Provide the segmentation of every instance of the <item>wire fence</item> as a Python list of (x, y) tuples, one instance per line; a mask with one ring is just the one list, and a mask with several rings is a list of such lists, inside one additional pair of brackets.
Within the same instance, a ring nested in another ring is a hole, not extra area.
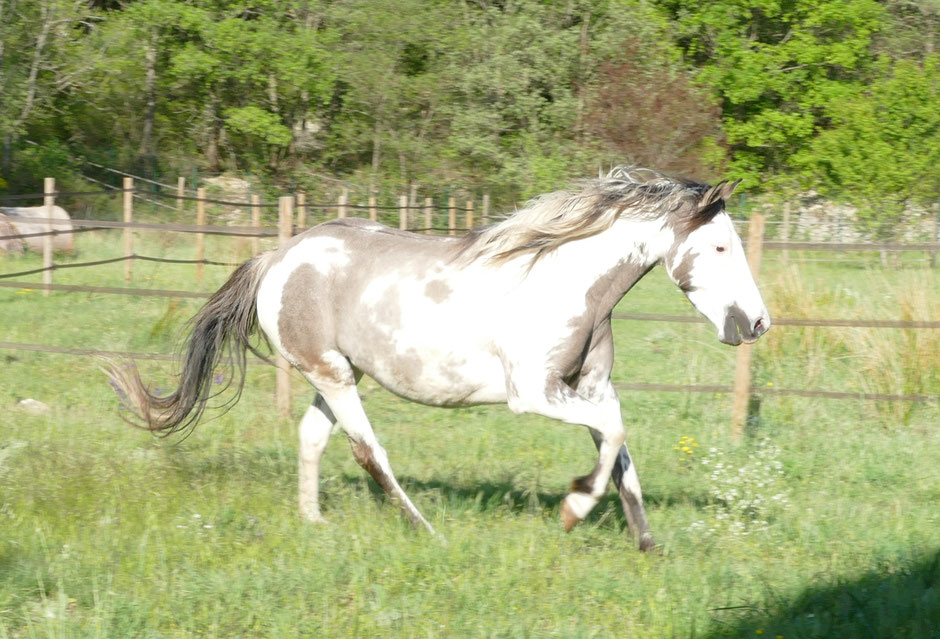
[[(409, 204), (402, 195), (399, 206), (379, 206), (373, 201), (365, 205), (348, 203), (346, 193), (341, 194), (338, 202), (304, 202), (304, 196), (281, 198), (276, 202), (263, 202), (256, 198), (246, 201), (210, 198), (200, 188), (193, 196), (178, 187), (176, 194), (142, 191), (134, 187), (132, 180), (140, 180), (167, 190), (174, 186), (116, 171), (124, 177), (124, 188), (100, 183), (108, 190), (90, 191), (55, 191), (52, 187), (41, 193), (0, 196), (0, 203), (41, 198), (47, 207), (57, 198), (72, 198), (122, 194), (124, 221), (84, 219), (64, 220), (40, 216), (8, 217), (11, 222), (43, 226), (45, 230), (2, 235), (0, 241), (42, 238), (47, 261), (41, 267), (0, 274), (0, 287), (70, 293), (80, 292), (102, 294), (153, 297), (205, 299), (210, 293), (196, 291), (52, 283), (51, 274), (55, 270), (87, 268), (122, 262), (126, 265), (126, 281), (130, 281), (130, 263), (145, 262), (197, 265), (199, 281), (203, 266), (235, 267), (241, 263), (206, 259), (201, 239), (208, 235), (250, 238), (255, 242), (253, 252), (258, 253), (257, 239), (277, 237), (280, 243), (306, 227), (304, 213), (316, 209), (332, 210), (337, 217), (344, 217), (349, 210), (368, 210), (373, 220), (378, 211), (399, 212), (401, 229), (424, 233), (465, 233), (475, 228), (474, 204), (458, 208), (452, 198), (445, 207), (427, 201), (422, 205)], [(764, 240), (762, 220), (760, 234), (745, 241), (749, 252), (756, 246), (759, 264), (761, 250), (819, 253), (836, 252), (920, 252), (934, 255), (940, 248), (938, 242), (821, 242)], [(125, 255), (92, 261), (57, 263), (52, 261), (49, 245), (55, 236), (103, 230), (122, 230), (125, 240)], [(137, 254), (133, 249), (132, 230), (196, 234), (197, 252), (195, 259), (171, 258)], [(940, 395), (875, 393), (757, 387), (746, 386), (747, 394), (875, 401), (940, 402)], [(916, 330), (937, 330), (940, 322), (885, 319), (778, 318), (773, 321), (778, 326), (874, 328)], [(185, 203), (195, 203), (197, 208), (196, 224), (133, 221), (133, 198), (142, 198), (152, 204), (179, 211)], [(174, 360), (174, 355), (71, 348), (38, 344), (3, 341), (0, 348), (81, 356), (126, 357), (135, 359)], [(742, 390), (736, 386), (681, 384), (621, 383), (616, 387), (628, 391), (739, 394)], [(245, 208), (252, 211), (252, 226), (205, 224), (206, 205)], [(701, 323), (706, 320), (698, 316), (651, 313), (612, 313), (614, 320)], [(277, 227), (260, 225), (259, 211), (265, 208), (278, 208), (279, 222)], [(416, 225), (415, 221), (431, 221), (431, 212), (445, 210), (449, 213), (448, 226)], [(44, 282), (28, 282), (15, 279), (43, 273)], [(167, 205), (145, 196), (175, 201), (176, 206)], [(464, 225), (457, 226), (457, 212), (464, 213)], [(424, 217), (407, 215), (414, 210), (420, 211)]]

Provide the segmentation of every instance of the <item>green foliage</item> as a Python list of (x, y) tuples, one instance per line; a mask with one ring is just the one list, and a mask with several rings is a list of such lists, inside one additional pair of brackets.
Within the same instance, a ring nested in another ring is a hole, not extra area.
[(26, 193), (43, 191), (43, 177), (48, 176), (63, 176), (64, 180), (57, 184), (58, 190), (64, 190), (70, 182), (69, 177), (77, 168), (66, 145), (57, 140), (50, 140), (46, 144), (39, 146), (28, 145), (17, 154), (17, 161), (6, 176), (8, 187), (12, 192)]
[(223, 113), (226, 128), (234, 134), (239, 134), (259, 140), (265, 143), (282, 146), (287, 146), (291, 140), (291, 131), (281, 123), (277, 115), (254, 106), (226, 109)]
[(890, 233), (901, 210), (908, 204), (928, 205), (940, 199), (940, 177), (936, 169), (940, 159), (940, 78), (937, 55), (932, 55), (921, 63), (909, 60), (893, 60), (883, 57), (876, 62), (871, 82), (827, 104), (824, 111), (832, 126), (815, 137), (806, 152), (795, 158), (813, 173), (825, 176), (824, 189), (829, 195), (856, 203), (860, 208), (860, 222), (881, 237)]
[[(315, 182), (315, 175), (328, 173), (373, 189), (381, 185), (489, 189), (502, 206), (616, 163), (636, 163), (707, 178), (741, 177), (751, 189), (810, 188), (841, 198), (875, 202), (863, 185), (880, 184), (886, 195), (868, 208), (887, 211), (935, 197), (936, 187), (923, 169), (935, 165), (936, 60), (940, 15), (935, 1), (899, 2), (816, 0), (705, 0), (693, 3), (670, 0), (580, 0), (568, 3), (419, 0), (300, 0), (245, 3), (232, 0), (140, 0), (129, 3), (5, 0), (0, 3), (0, 133), (4, 177), (9, 173), (24, 136), (36, 141), (67, 140), (74, 154), (98, 156), (106, 148), (123, 167), (157, 159), (165, 172), (235, 170), (258, 174), (269, 186)], [(877, 214), (868, 226), (877, 229), (890, 215)]]
[(681, 42), (688, 58), (700, 68), (700, 81), (715, 90), (722, 100), (724, 131), (733, 153), (728, 167), (733, 176), (745, 179), (745, 187), (763, 184), (770, 186), (793, 179), (790, 158), (808, 145), (819, 130), (825, 128), (821, 110), (833, 100), (849, 91), (864, 77), (859, 74), (871, 63), (871, 38), (884, 24), (884, 10), (873, 0), (848, 3), (834, 0), (800, 0), (784, 3), (773, 0), (722, 0), (697, 3), (662, 2), (675, 16)]

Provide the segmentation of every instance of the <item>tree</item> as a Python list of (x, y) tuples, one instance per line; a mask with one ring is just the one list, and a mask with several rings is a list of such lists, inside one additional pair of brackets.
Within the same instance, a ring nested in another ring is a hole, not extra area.
[[(85, 69), (84, 64), (70, 63), (69, 55), (73, 29), (80, 25), (91, 26), (97, 14), (88, 0), (0, 0), (0, 97), (0, 136), (3, 146), (0, 168), (4, 173), (9, 173), (12, 149), (34, 119), (48, 115), (46, 111), (54, 96), (68, 88)], [(71, 72), (63, 71), (71, 65)]]
[(864, 227), (878, 237), (889, 237), (895, 228), (899, 215), (911, 204), (928, 205), (940, 199), (940, 175), (937, 171), (940, 160), (940, 62), (937, 55), (930, 55), (922, 63), (881, 57), (877, 62), (871, 83), (828, 104), (824, 113), (832, 125), (820, 134), (796, 160), (811, 174), (819, 176), (819, 188), (832, 197), (852, 202), (860, 206), (859, 219)]
[(722, 103), (723, 130), (730, 148), (730, 174), (745, 179), (745, 186), (763, 185), (768, 188), (794, 180), (793, 156), (807, 149), (816, 135), (828, 126), (824, 111), (829, 104), (855, 92), (874, 58), (871, 49), (874, 34), (886, 24), (885, 10), (873, 0), (795, 0), (783, 3), (776, 0), (709, 0), (691, 5), (673, 0), (658, 3), (670, 12), (678, 27), (678, 41), (689, 61), (699, 68), (699, 80), (716, 92)]

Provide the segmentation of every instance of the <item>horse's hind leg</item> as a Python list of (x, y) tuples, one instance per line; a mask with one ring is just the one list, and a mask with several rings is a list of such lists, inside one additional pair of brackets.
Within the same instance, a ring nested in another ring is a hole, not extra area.
[(336, 419), (322, 396), (318, 394), (314, 402), (307, 410), (300, 424), (299, 431), (300, 446), (299, 459), (299, 503), (301, 516), (312, 522), (324, 522), (319, 505), (319, 465)]
[(356, 460), (374, 479), (390, 498), (396, 501), (415, 526), (423, 526), (433, 534), (433, 528), (414, 505), (399, 484), (393, 473), (386, 451), (379, 443), (364, 410), (355, 385), (345, 386), (322, 387), (320, 391), (339, 423), (346, 433)]

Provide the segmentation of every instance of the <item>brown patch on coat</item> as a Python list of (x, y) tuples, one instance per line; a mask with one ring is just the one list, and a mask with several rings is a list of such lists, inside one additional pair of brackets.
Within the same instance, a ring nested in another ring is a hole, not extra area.
[(683, 292), (688, 293), (696, 289), (691, 284), (691, 274), (694, 267), (695, 261), (699, 254), (689, 250), (682, 258), (680, 262), (673, 267), (672, 272), (672, 277), (678, 286)]
[(585, 302), (586, 307), (584, 313), (568, 321), (569, 335), (551, 350), (549, 363), (568, 384), (575, 385), (584, 373), (584, 366), (590, 354), (601, 340), (610, 340), (610, 316), (615, 306), (637, 282), (649, 272), (655, 265), (629, 261), (624, 261), (600, 277), (587, 291)]
[(593, 492), (599, 471), (599, 467), (596, 467), (590, 474), (573, 479), (570, 486), (570, 492), (582, 493), (590, 495)]
[(447, 284), (447, 283), (441, 280), (432, 280), (425, 286), (425, 293), (426, 297), (439, 304), (444, 302), (450, 297), (452, 290)]
[(330, 349), (323, 335), (323, 313), (319, 311), (316, 297), (318, 284), (321, 279), (311, 264), (301, 264), (290, 275), (284, 285), (281, 301), (282, 305), (278, 318), (278, 329), (281, 343), (288, 354), (296, 360), (296, 364), (300, 370), (322, 379), (352, 383), (349, 377), (349, 371), (339, 370), (323, 358), (323, 354)]
[(373, 454), (372, 448), (367, 444), (350, 440), (350, 443), (353, 455), (356, 460), (373, 478), (377, 483), (389, 496), (393, 496), (394, 485), (391, 479), (382, 469), (377, 463)]

